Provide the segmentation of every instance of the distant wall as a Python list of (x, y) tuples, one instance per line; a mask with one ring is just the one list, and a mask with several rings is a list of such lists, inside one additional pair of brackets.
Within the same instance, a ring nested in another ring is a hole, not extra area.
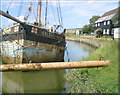
[[(81, 28), (76, 28), (74, 29), (66, 29), (66, 33), (77, 34), (78, 34), (81, 33), (78, 31), (81, 31)], [(79, 32), (79, 33), (78, 33), (78, 32)]]

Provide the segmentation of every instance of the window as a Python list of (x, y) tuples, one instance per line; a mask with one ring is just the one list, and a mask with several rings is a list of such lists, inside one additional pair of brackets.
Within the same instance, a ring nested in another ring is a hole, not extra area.
[(106, 21), (105, 20), (104, 25), (106, 25)]
[(98, 23), (98, 26), (100, 26), (100, 23)]
[(106, 34), (106, 29), (103, 29), (103, 34)]
[(95, 25), (97, 28), (97, 23)]
[(110, 21), (107, 21), (108, 26), (110, 23)]
[(34, 27), (32, 27), (32, 31), (30, 32), (37, 33), (37, 31), (38, 29)]
[(112, 33), (110, 34), (114, 34), (114, 29), (112, 29)]
[(19, 26), (15, 26), (14, 28), (14, 32), (18, 32), (19, 30)]
[(109, 29), (107, 29), (107, 34), (109, 34)]

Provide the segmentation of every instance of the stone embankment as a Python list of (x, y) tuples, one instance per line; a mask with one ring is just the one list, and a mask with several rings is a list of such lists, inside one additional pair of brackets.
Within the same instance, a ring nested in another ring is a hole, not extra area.
[(97, 48), (99, 47), (103, 47), (104, 46), (109, 42), (107, 41), (105, 41), (104, 39), (104, 41), (93, 38), (94, 39), (84, 38), (78, 38), (66, 37), (66, 40), (73, 41), (75, 41), (87, 44)]

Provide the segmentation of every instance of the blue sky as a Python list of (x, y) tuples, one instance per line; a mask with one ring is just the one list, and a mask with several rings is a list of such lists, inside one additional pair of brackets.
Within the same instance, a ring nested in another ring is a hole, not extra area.
[[(60, 2), (62, 14), (64, 28), (68, 28), (66, 29), (73, 28), (82, 28), (84, 25), (89, 24), (89, 20), (92, 16), (97, 15), (101, 16), (104, 13), (110, 10), (114, 9), (118, 7), (118, 4), (119, 0), (73, 0), (60, 0)], [(33, 7), (34, 13), (32, 10), (32, 13), (30, 15), (29, 22), (34, 22), (35, 20), (34, 11), (36, 14), (37, 6), (37, 0), (23, 0), (22, 8), (21, 13), (19, 10), (21, 5), (21, 1), (12, 0), (12, 3), (11, 4), (9, 8), (9, 14), (17, 18), (18, 18), (23, 21), (24, 16), (26, 12), (31, 1), (33, 1)], [(48, 22), (47, 20), (48, 26), (52, 26), (54, 24), (58, 23), (57, 16), (56, 6), (57, 4), (55, 0), (48, 0), (52, 2), (49, 2), (48, 5)], [(4, 28), (5, 28), (13, 23), (14, 22), (4, 17), (1, 17), (1, 27)], [(11, 0), (2, 0), (1, 4), (1, 8), (0, 9), (5, 12), (6, 12), (7, 9), (11, 1)], [(42, 17), (43, 20), (44, 18), (45, 16), (44, 17), (45, 6), (45, 2), (43, 2), (42, 13), (43, 13)], [(42, 24), (44, 24), (44, 20), (43, 21), (42, 19)], [(51, 4), (53, 6), (53, 10), (52, 10)], [(54, 9), (54, 12), (55, 16), (53, 15), (53, 11)], [(19, 15), (20, 12), (20, 17)]]

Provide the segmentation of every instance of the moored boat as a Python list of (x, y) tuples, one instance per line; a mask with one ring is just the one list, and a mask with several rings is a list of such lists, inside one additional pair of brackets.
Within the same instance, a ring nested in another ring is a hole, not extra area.
[(34, 62), (36, 63), (40, 62), (63, 61), (64, 59), (65, 44), (66, 44), (65, 40), (65, 36), (64, 35), (65, 31), (61, 32), (63, 33), (58, 33), (57, 30), (60, 26), (61, 25), (56, 25), (53, 31), (53, 27), (49, 28), (51, 29), (46, 29), (43, 27), (42, 27), (41, 23), (39, 19), (40, 19), (41, 3), (41, 1), (39, 1), (38, 6), (38, 22), (33, 24), (30, 24), (22, 22), (15, 18), (10, 15), (9, 14), (2, 11), (0, 11), (1, 15), (2, 15), (15, 21), (18, 22), (11, 26), (6, 29), (2, 30), (2, 39), (0, 43), (2, 47), (1, 46), (2, 63), (30, 63)]
[[(62, 33), (58, 33), (57, 30), (62, 26), (58, 25), (53, 26), (55, 27), (50, 27), (50, 29), (48, 29), (42, 26), (40, 18), (41, 4), (41, 0), (39, 0), (38, 5), (38, 19), (36, 23), (31, 24), (24, 22), (23, 22), (8, 14), (0, 10), (0, 15), (2, 15), (17, 22), (18, 23), (15, 23), (6, 29), (3, 29), (2, 32), (2, 36), (0, 35), (2, 39), (0, 40), (0, 44), (1, 48), (0, 51), (2, 59), (2, 64), (9, 63), (9, 64), (32, 63), (48, 62), (63, 61), (64, 59), (64, 54), (66, 42), (65, 41), (65, 37), (64, 35), (65, 31), (64, 29)], [(65, 70), (63, 69), (59, 69), (61, 70), (49, 70), (35, 71), (31, 71), (23, 72), (25, 71), (7, 72), (2, 72), (2, 93), (51, 93), (55, 92), (60, 93), (64, 88), (64, 78)], [(29, 15), (25, 16), (28, 17), (28, 16)]]

